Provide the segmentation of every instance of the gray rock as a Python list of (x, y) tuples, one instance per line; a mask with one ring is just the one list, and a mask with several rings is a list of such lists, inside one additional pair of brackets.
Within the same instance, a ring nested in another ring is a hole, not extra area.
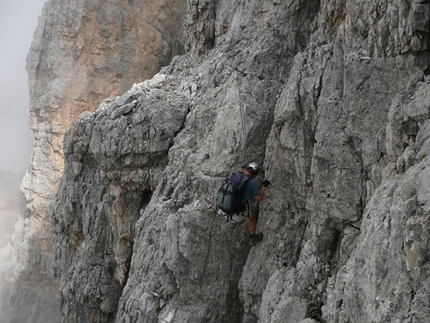
[[(183, 24), (186, 0), (109, 2), (101, 1), (47, 1), (42, 12), (27, 59), (27, 70), (29, 74), (30, 106), (29, 124), (36, 137), (31, 164), (22, 183), (22, 189), (26, 199), (26, 210), (21, 219), (29, 218), (23, 240), (15, 246), (19, 261), (15, 269), (18, 285), (9, 304), (11, 322), (49, 323), (41, 314), (37, 319), (37, 313), (57, 308), (56, 302), (59, 286), (50, 268), (56, 251), (52, 251), (53, 224), (48, 211), (55, 198), (64, 165), (62, 144), (65, 132), (82, 112), (95, 110), (106, 97), (113, 97), (124, 94), (135, 82), (141, 82), (152, 77), (163, 66), (169, 64), (173, 57), (184, 53)], [(71, 166), (76, 176), (85, 172), (81, 162), (73, 162)], [(126, 115), (130, 107), (123, 108), (113, 113), (113, 119)], [(58, 311), (50, 310), (50, 322), (57, 322), (61, 319)], [(45, 288), (33, 288), (34, 281)], [(124, 105), (120, 97), (118, 106)]]
[[(117, 99), (104, 101), (96, 112), (82, 114), (67, 131), (64, 142), (65, 166), (51, 214), (54, 230), (55, 278), (60, 279), (59, 302), (63, 322), (202, 322), (291, 323), (312, 321), (307, 315), (311, 303), (321, 307), (323, 318), (328, 322), (423, 322), (428, 315), (428, 213), (429, 209), (428, 104), (428, 43), (425, 31), (428, 4), (419, 1), (409, 5), (400, 0), (380, 2), (256, 1), (241, 2), (189, 0), (185, 21), (186, 55), (176, 58), (153, 79), (136, 85)], [(213, 206), (218, 188), (228, 174), (250, 160), (262, 163), (264, 170), (261, 175), (273, 181), (261, 205), (258, 231), (264, 232), (264, 240), (250, 249), (246, 227), (232, 228)]]

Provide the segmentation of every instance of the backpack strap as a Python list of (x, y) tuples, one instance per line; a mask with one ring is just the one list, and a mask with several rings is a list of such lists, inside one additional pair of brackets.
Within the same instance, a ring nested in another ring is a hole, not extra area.
[(242, 194), (246, 187), (248, 182), (250, 179), (251, 178), (246, 175), (243, 175), (247, 177), (246, 178), (240, 190), (241, 195)]
[[(241, 196), (242, 197), (247, 186), (248, 182), (250, 179), (247, 175), (243, 175), (246, 176), (245, 180), (244, 180), (242, 185), (239, 191), (239, 196)], [(233, 213), (230, 215), (230, 219), (231, 219), (233, 214), (239, 214), (243, 212), (248, 212), (249, 207), (248, 206), (248, 202), (246, 202), (245, 205), (245, 210), (243, 210)]]
[(245, 174), (246, 178), (244, 182), (243, 182), (242, 186), (239, 191), (239, 194), (242, 196), (247, 186), (248, 182), (251, 179), (246, 175)]

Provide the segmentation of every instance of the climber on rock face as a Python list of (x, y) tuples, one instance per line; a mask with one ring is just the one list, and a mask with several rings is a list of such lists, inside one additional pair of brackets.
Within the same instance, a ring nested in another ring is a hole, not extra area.
[(259, 210), (259, 203), (263, 200), (266, 188), (271, 183), (267, 180), (263, 181), (261, 189), (259, 189), (257, 182), (255, 179), (259, 172), (259, 165), (255, 162), (250, 162), (241, 172), (248, 176), (250, 179), (246, 184), (243, 195), (242, 202), (245, 208), (247, 203), (249, 205), (250, 219), (249, 218), (248, 228), (251, 246), (255, 245), (262, 240), (263, 236), (263, 232), (255, 233), (258, 220)]
[[(264, 238), (262, 232), (255, 234), (258, 219), (259, 207), (259, 203), (263, 200), (266, 188), (271, 183), (267, 180), (263, 180), (261, 190), (255, 179), (259, 172), (259, 165), (255, 162), (251, 162), (241, 170), (233, 172), (230, 176), (220, 188), (218, 192), (217, 205), (220, 210), (227, 214), (227, 219), (233, 222), (233, 228), (244, 223), (249, 219), (248, 226), (250, 241), (250, 245), (254, 246)], [(237, 217), (235, 220), (233, 216)]]

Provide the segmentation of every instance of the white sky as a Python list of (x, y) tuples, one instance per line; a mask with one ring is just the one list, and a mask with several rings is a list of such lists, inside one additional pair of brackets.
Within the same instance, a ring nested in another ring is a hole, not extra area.
[(28, 76), (25, 70), (27, 56), (36, 26), (44, 4), (48, 0), (0, 0), (0, 169), (8, 169), (20, 174), (29, 166), (33, 147), (33, 132), (28, 128), (29, 106)]

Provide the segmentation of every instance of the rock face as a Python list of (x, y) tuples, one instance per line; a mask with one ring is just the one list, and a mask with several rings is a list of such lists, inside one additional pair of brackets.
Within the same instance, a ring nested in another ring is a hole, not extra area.
[[(34, 131), (36, 140), (31, 165), (24, 179), (22, 187), (27, 203), (26, 217), (20, 220), (20, 231), (23, 235), (15, 247), (22, 258), (17, 270), (20, 274), (11, 301), (11, 322), (59, 322), (56, 302), (58, 287), (51, 269), (53, 256), (52, 249), (53, 226), (48, 213), (49, 205), (53, 203), (64, 164), (62, 144), (64, 133), (83, 111), (94, 111), (105, 98), (122, 94), (136, 82), (150, 78), (163, 66), (167, 65), (175, 55), (184, 54), (184, 46), (182, 26), (185, 12), (185, 0), (156, 1), (152, 0), (132, 1), (52, 0), (45, 4), (27, 60), (31, 107), (30, 126)], [(45, 308), (42, 313), (38, 308)]]
[[(94, 113), (84, 112), (71, 126), (64, 139), (65, 167), (50, 214), (53, 226), (54, 279), (59, 279), (59, 306), (63, 322), (285, 322), (311, 322), (309, 308), (317, 308), (326, 322), (426, 322), (429, 312), (429, 197), (430, 148), (428, 54), (429, 3), (425, 1), (232, 1), (188, 0), (184, 25), (186, 54), (177, 58), (150, 80), (135, 85), (120, 97), (105, 100)], [(265, 233), (263, 241), (251, 249), (245, 227), (232, 230), (214, 206), (217, 189), (229, 173), (252, 159), (262, 164), (272, 184), (263, 202), (257, 230)]]

